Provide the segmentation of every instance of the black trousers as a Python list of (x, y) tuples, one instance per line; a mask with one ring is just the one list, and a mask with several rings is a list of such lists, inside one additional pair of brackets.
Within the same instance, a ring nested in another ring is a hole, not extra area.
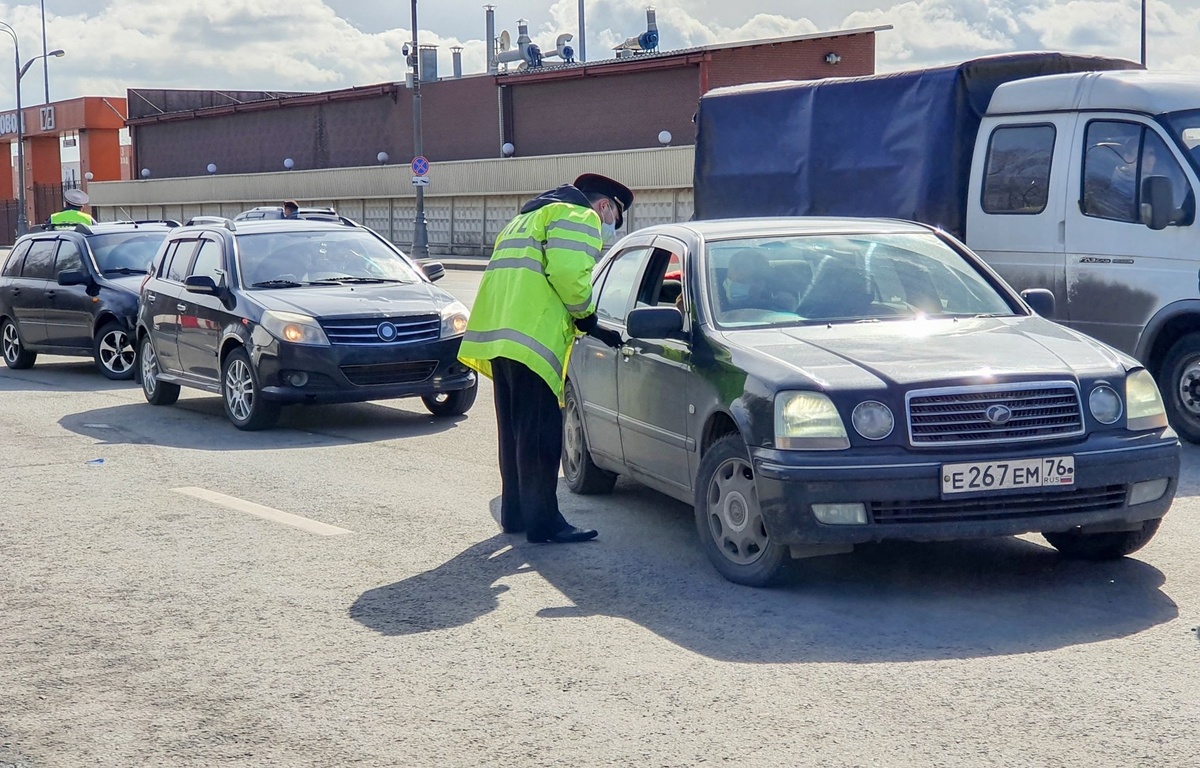
[(506, 532), (526, 531), (529, 536), (549, 535), (567, 524), (559, 510), (557, 498), (558, 471), (562, 449), (562, 415), (556, 395), (541, 377), (522, 363), (505, 358), (491, 360), (498, 428), (500, 467), (502, 480), (501, 525)]

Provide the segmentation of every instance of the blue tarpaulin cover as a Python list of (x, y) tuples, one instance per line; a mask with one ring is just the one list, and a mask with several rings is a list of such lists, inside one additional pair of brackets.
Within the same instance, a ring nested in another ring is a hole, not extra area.
[(865, 77), (755, 84), (714, 90), (700, 99), (695, 174), (695, 219), (753, 216), (830, 215), (894, 217), (925, 222), (963, 237), (971, 159), (977, 130), (994, 90), (1004, 82), (1041, 75), (1085, 71), (1139, 68), (1138, 64), (1118, 59), (1047, 52), (994, 55), (951, 66)]

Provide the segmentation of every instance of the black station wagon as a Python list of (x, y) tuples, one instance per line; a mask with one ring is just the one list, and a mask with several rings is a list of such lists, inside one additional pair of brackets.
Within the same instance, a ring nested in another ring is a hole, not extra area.
[(39, 353), (93, 356), (98, 370), (110, 380), (133, 379), (135, 350), (132, 342), (139, 288), (158, 249), (177, 222), (159, 221), (151, 222), (119, 222), (40, 229), (18, 239), (0, 270), (0, 348), (7, 366), (16, 370), (33, 366)]
[(420, 268), (384, 239), (346, 219), (334, 222), (297, 220), (238, 222), (207, 216), (174, 231), (155, 260), (153, 270), (142, 289), (137, 329), (139, 379), (147, 401), (158, 406), (176, 402), (182, 385), (220, 394), (229, 420), (240, 429), (261, 429), (274, 425), (283, 404), (353, 402), (418, 395), (435, 416), (463, 415), (476, 400), (476, 376), (456, 359), (468, 316), (467, 308), (431, 283), (445, 272), (435, 261)]
[(619, 241), (597, 268), (594, 280), (599, 322), (629, 338), (619, 350), (582, 336), (572, 354), (565, 400), (563, 470), (570, 488), (579, 493), (607, 492), (621, 473), (693, 505), (702, 546), (719, 572), (734, 582), (761, 587), (778, 578), (792, 558), (846, 552), (856, 544), (891, 539), (924, 540), (963, 539), (1039, 532), (1065, 556), (1098, 559), (1128, 555), (1149, 541), (1175, 497), (1181, 452), (1151, 375), (1135, 359), (1042, 317), (1053, 314), (1053, 296), (1044, 290), (1017, 295), (963, 245), (942, 233), (906, 221), (815, 219), (730, 220), (659, 226), (639, 231)]

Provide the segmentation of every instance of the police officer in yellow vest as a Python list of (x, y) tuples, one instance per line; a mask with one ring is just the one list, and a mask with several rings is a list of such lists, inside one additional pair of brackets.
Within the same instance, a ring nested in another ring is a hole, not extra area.
[(49, 223), (52, 227), (56, 226), (81, 224), (90, 225), (95, 223), (93, 217), (81, 210), (83, 206), (88, 204), (89, 199), (87, 194), (81, 190), (75, 189), (69, 189), (64, 194), (65, 209), (50, 216)]
[(598, 174), (584, 174), (568, 185), (560, 186), (528, 202), (499, 235), (477, 295), (458, 357), (464, 364), (493, 379), (498, 426), (501, 479), (501, 526), (508, 533), (524, 532), (530, 542), (565, 543), (594, 539), (598, 532), (574, 527), (562, 517), (557, 502), (558, 467), (562, 448), (562, 400), (569, 356), (578, 329), (615, 348), (622, 344), (620, 334), (597, 325), (591, 275), (604, 243), (623, 224), (623, 214), (633, 203), (633, 193), (624, 185)]

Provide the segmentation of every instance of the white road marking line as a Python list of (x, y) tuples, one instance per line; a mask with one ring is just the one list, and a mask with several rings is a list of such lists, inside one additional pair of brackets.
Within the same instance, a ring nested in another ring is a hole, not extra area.
[(320, 522), (255, 503), (199, 487), (183, 487), (174, 489), (174, 492), (190, 496), (228, 508), (247, 513), (264, 519), (298, 528), (318, 535), (329, 536), (354, 533), (352, 531)]

